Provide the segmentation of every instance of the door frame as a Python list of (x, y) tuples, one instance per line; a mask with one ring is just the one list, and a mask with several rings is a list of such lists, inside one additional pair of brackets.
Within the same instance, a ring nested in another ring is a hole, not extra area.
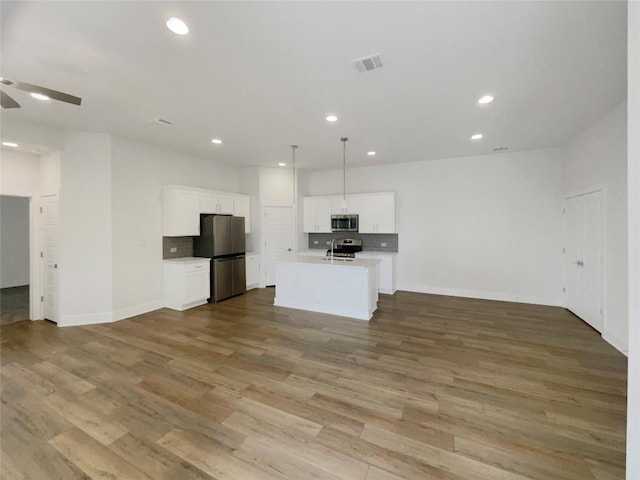
[(29, 314), (30, 320), (41, 320), (44, 318), (43, 311), (43, 304), (41, 300), (43, 289), (42, 260), (40, 253), (42, 250), (42, 231), (41, 202), (39, 196), (31, 196), (29, 211), (30, 217), (29, 221), (30, 225), (30, 287)]
[(297, 234), (298, 219), (296, 203), (284, 202), (275, 202), (271, 203), (261, 205), (260, 226), (260, 250), (262, 250), (260, 257), (259, 288), (266, 288), (266, 270), (267, 254), (265, 246), (266, 238), (266, 221), (265, 223), (267, 209), (272, 207), (279, 208), (290, 208), (293, 225), (293, 246), (294, 254), (298, 249), (297, 245), (298, 241)]
[[(567, 237), (566, 214), (566, 204), (569, 199), (594, 193), (600, 193), (601, 197), (601, 218), (602, 260), (601, 285), (603, 330), (600, 332), (601, 336), (605, 335), (607, 324), (607, 241), (606, 233), (607, 231), (606, 205), (606, 186), (597, 184), (587, 187), (577, 189), (563, 195), (563, 293), (563, 305), (568, 311), (566, 286), (568, 274), (567, 269), (566, 255)], [(589, 325), (585, 320), (581, 319), (583, 321)]]

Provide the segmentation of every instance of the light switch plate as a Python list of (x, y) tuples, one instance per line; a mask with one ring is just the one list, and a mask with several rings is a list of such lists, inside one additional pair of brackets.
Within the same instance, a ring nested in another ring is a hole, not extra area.
[(386, 247), (387, 245), (387, 243), (385, 242), (381, 242), (381, 247)]
[(177, 247), (171, 247), (170, 250), (171, 253), (176, 253), (177, 251)]
[(314, 240), (313, 243), (315, 245), (319, 244), (319, 241), (318, 240)]

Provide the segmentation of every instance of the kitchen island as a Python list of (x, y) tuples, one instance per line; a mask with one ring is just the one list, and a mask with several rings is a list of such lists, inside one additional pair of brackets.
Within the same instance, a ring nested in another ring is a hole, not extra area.
[(378, 295), (378, 260), (372, 259), (328, 258), (297, 255), (277, 261), (275, 269), (276, 289), (274, 305), (278, 306), (331, 314), (369, 321), (377, 307)]

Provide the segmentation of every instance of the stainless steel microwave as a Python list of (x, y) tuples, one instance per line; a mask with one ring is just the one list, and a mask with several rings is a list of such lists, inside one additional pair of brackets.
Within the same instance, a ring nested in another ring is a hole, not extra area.
[(358, 214), (337, 214), (335, 215), (331, 215), (331, 226), (332, 232), (358, 232)]

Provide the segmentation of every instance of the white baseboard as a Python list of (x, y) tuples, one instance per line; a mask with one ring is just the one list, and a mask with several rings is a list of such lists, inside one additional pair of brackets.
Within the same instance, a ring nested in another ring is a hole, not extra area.
[(613, 332), (605, 330), (601, 335), (603, 339), (619, 351), (626, 356), (628, 356), (628, 347), (627, 342), (624, 338)]
[(400, 284), (398, 289), (412, 292), (461, 297), (501, 301), (551, 306), (564, 306), (561, 297), (556, 299), (536, 297), (537, 296), (524, 295), (502, 292), (483, 291), (445, 288), (428, 286), (419, 284)]
[(163, 308), (165, 306), (163, 299), (159, 299), (145, 304), (136, 305), (122, 309), (114, 311), (113, 316), (113, 321), (117, 321), (146, 313)]
[(142, 304), (129, 307), (112, 312), (107, 312), (87, 314), (83, 314), (61, 315), (57, 324), (60, 327), (92, 325), (106, 323), (110, 323), (159, 309), (164, 307), (164, 301), (161, 299), (146, 304)]
[(112, 312), (100, 312), (102, 313), (82, 314), (60, 315), (57, 324), (58, 327), (78, 326), (90, 325), (113, 322), (113, 316)]

